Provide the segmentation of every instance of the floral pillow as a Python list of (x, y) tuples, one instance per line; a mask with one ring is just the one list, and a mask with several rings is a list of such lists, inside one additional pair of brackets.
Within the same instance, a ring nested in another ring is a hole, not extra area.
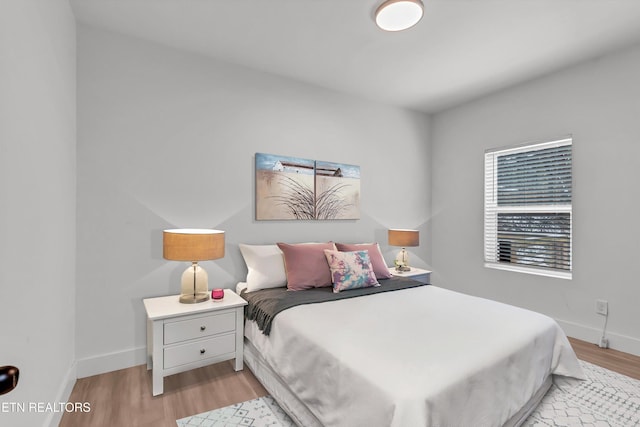
[(331, 273), (334, 294), (345, 290), (370, 287), (380, 286), (376, 279), (369, 255), (367, 251), (342, 252), (324, 249), (324, 251)]

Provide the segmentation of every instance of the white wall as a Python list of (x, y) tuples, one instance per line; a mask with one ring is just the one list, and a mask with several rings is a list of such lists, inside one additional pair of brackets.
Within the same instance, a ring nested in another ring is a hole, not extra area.
[[(77, 346), (78, 370), (80, 377), (144, 362), (145, 322), (142, 298), (179, 293), (179, 280), (187, 265), (162, 259), (162, 230), (171, 227), (211, 227), (226, 231), (226, 258), (201, 264), (208, 270), (210, 286), (232, 287), (247, 274), (237, 244), (311, 241), (380, 241), (389, 261), (399, 249), (386, 246), (386, 230), (390, 227), (419, 227), (423, 244), (411, 252), (414, 266), (429, 266), (430, 161), (428, 119), (425, 115), (382, 105), (139, 40), (80, 26), (78, 42), (78, 267)], [(254, 154), (260, 152), (361, 165), (361, 219), (356, 221), (254, 221)]]
[[(432, 123), (433, 187), (433, 280), (436, 284), (543, 312), (559, 320), (569, 335), (597, 342), (604, 319), (595, 313), (595, 299), (608, 300), (610, 313), (607, 329), (611, 347), (640, 355), (640, 287), (638, 283), (637, 264), (640, 257), (640, 192), (638, 188), (640, 179), (640, 47), (607, 56), (501, 92), (434, 116)], [(569, 281), (483, 268), (483, 153), (485, 149), (563, 136), (573, 134), (574, 209), (573, 228), (574, 245), (573, 280)]]
[(27, 405), (24, 414), (20, 410), (0, 412), (0, 426), (30, 426), (56, 424), (62, 413), (30, 411), (28, 404), (66, 401), (75, 380), (75, 236), (76, 218), (75, 207), (75, 126), (76, 122), (75, 77), (75, 21), (67, 0), (3, 0), (0, 4), (0, 261), (0, 365), (16, 365), (20, 370), (20, 380), (15, 390), (0, 397), (0, 405), (12, 403)]

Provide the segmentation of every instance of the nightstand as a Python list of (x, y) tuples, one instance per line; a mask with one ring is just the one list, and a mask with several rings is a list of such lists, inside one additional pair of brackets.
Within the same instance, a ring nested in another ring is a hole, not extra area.
[(179, 295), (144, 299), (143, 301), (147, 316), (147, 369), (152, 369), (153, 387), (153, 396), (162, 394), (164, 377), (196, 368), (235, 358), (235, 371), (243, 370), (243, 344), (244, 306), (248, 303), (230, 289), (224, 289), (225, 295), (222, 300), (213, 300), (192, 304), (179, 303)]
[(390, 272), (395, 276), (406, 277), (422, 282), (426, 284), (430, 284), (430, 275), (432, 271), (418, 268), (410, 266), (411, 270), (406, 272), (399, 272), (395, 270), (395, 267), (389, 267)]

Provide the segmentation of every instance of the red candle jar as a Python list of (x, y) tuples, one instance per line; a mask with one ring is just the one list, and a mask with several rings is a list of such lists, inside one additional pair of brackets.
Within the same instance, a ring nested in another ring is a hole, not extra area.
[(224, 298), (224, 289), (213, 289), (211, 295), (212, 299), (215, 300), (220, 300)]

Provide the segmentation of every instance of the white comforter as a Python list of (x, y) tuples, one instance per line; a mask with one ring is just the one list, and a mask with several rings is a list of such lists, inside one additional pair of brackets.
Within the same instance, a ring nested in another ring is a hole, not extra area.
[(553, 319), (538, 313), (432, 286), (415, 288), (325, 303), (297, 306), (275, 316), (270, 336), (252, 333), (249, 338), (286, 384), (325, 426), (395, 426), (402, 427), (425, 426), (501, 426), (515, 414), (535, 393), (550, 373), (583, 379), (583, 373), (565, 335)]

